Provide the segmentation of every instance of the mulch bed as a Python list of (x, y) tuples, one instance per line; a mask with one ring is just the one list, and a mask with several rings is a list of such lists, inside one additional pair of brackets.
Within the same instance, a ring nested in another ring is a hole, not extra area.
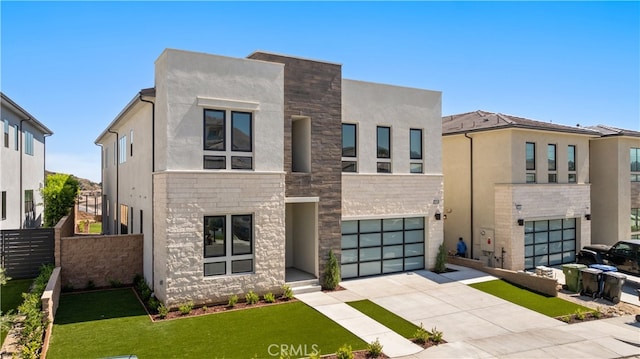
[[(379, 355), (381, 356), (373, 357), (369, 356), (367, 350), (361, 350), (357, 351), (353, 351), (353, 358), (356, 359), (388, 359), (391, 358), (384, 354)], [(337, 359), (337, 355), (335, 354), (330, 354), (328, 355), (321, 355), (321, 358), (326, 359)]]
[(601, 313), (598, 315), (592, 312), (587, 312), (583, 314), (585, 316), (581, 319), (577, 317), (579, 316), (575, 314), (564, 316), (556, 317), (555, 319), (562, 321), (569, 324), (581, 323), (583, 322), (596, 320), (610, 318), (614, 317), (614, 315), (609, 313)]

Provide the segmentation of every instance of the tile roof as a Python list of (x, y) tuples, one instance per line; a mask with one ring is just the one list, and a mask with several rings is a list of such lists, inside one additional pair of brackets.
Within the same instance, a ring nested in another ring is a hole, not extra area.
[(621, 129), (605, 125), (598, 124), (600, 125), (585, 127), (598, 132), (604, 137), (615, 136), (621, 136), (640, 137), (640, 132), (631, 130)]
[(494, 130), (506, 128), (518, 128), (536, 130), (582, 134), (596, 136), (600, 136), (600, 133), (591, 129), (585, 127), (560, 125), (548, 122), (543, 122), (515, 116), (478, 110), (478, 111), (471, 112), (443, 117), (442, 126), (442, 131), (443, 135), (447, 135), (483, 131)]

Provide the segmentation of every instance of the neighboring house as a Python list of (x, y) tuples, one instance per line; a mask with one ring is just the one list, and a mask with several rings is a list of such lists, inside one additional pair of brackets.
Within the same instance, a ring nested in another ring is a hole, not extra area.
[(23, 229), (40, 227), (43, 221), (42, 215), (43, 211), (42, 200), (40, 189), (44, 186), (45, 178), (45, 138), (54, 133), (50, 130), (20, 106), (3, 93), (1, 93), (1, 105), (2, 137), (0, 141), (0, 187), (1, 197), (0, 208), (1, 214), (0, 229)]
[(591, 189), (592, 211), (592, 243), (613, 245), (617, 241), (625, 239), (640, 239), (640, 132), (620, 129), (602, 125), (587, 127), (599, 133), (601, 137), (591, 140), (590, 147)]
[(469, 247), (469, 255), (492, 266), (515, 270), (530, 269), (543, 265), (555, 265), (575, 262), (576, 251), (591, 241), (591, 217), (589, 151), (590, 140), (600, 135), (588, 129), (535, 121), (514, 116), (481, 111), (443, 117), (443, 170), (445, 178), (445, 244), (449, 250), (455, 250), (458, 238), (462, 237)]
[(434, 267), (437, 249), (443, 239), (441, 222), (443, 180), (441, 165), (441, 93), (342, 79), (342, 65), (257, 51), (245, 59), (166, 49), (155, 62), (155, 88), (141, 90), (95, 141), (102, 147), (103, 231), (113, 234), (144, 233), (144, 275), (158, 298), (170, 306), (192, 299), (197, 304), (227, 300), (230, 295), (257, 292), (278, 291), (284, 283), (298, 278), (317, 280), (322, 274), (330, 249), (342, 263), (342, 278), (347, 278)]

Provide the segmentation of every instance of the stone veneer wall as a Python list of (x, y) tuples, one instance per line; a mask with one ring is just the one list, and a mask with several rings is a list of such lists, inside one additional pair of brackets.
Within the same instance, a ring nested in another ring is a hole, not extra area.
[(75, 231), (75, 210), (71, 210), (69, 215), (64, 217), (58, 222), (54, 228), (55, 248), (54, 247), (55, 266), (58, 267), (60, 266), (61, 252), (61, 238), (66, 237), (70, 237), (74, 235)]
[[(519, 226), (517, 222), (519, 218), (529, 221), (564, 218), (576, 218), (576, 240), (576, 250), (591, 243), (591, 221), (587, 221), (584, 216), (590, 209), (590, 184), (497, 184), (495, 188), (495, 233), (495, 255), (499, 257), (502, 246), (506, 250), (504, 268), (514, 270), (524, 270), (524, 226)], [(517, 210), (515, 204), (521, 204), (521, 211)]]
[[(425, 248), (425, 268), (434, 268), (438, 248), (443, 240), (443, 220), (435, 220), (436, 211), (443, 213), (442, 198), (443, 177), (438, 175), (412, 175), (344, 174), (342, 183), (343, 189), (342, 214), (343, 218), (383, 218), (387, 216), (424, 216), (426, 229)], [(437, 199), (439, 203), (435, 204), (433, 199)]]
[[(243, 295), (250, 290), (260, 294), (279, 291), (285, 280), (285, 224), (284, 173), (238, 172), (162, 172), (154, 175), (155, 191), (155, 261), (155, 295), (169, 307), (189, 301), (199, 304), (226, 302), (232, 294)], [(204, 238), (204, 215), (250, 214), (254, 215), (254, 273), (204, 277)]]
[(74, 288), (85, 288), (90, 280), (98, 287), (109, 286), (112, 280), (118, 281), (124, 284), (131, 284), (136, 274), (141, 274), (143, 269), (143, 234), (138, 234), (128, 235), (82, 236), (61, 238), (60, 261), (62, 285), (70, 285)]
[[(284, 75), (284, 148), (285, 157), (284, 166), (286, 173), (286, 197), (319, 197), (318, 211), (319, 271), (322, 274), (329, 249), (332, 249), (340, 259), (341, 237), (341, 171), (342, 91), (342, 80), (341, 65), (266, 53), (256, 52), (248, 58), (285, 64)], [(305, 116), (310, 118), (311, 126), (311, 173), (292, 173), (292, 144), (291, 129), (293, 116)]]

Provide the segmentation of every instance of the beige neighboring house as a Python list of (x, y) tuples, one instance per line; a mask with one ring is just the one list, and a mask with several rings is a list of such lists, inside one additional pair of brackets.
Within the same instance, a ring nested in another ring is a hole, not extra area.
[(487, 265), (515, 270), (530, 269), (543, 265), (555, 265), (575, 262), (576, 250), (591, 243), (591, 219), (589, 142), (600, 135), (592, 130), (537, 121), (498, 113), (476, 111), (443, 117), (443, 171), (445, 179), (444, 226), (445, 244), (448, 250), (455, 250), (459, 236), (463, 238), (469, 248), (467, 256), (484, 261)]
[(600, 133), (601, 137), (591, 140), (590, 145), (592, 218), (593, 229), (591, 238), (593, 243), (613, 245), (616, 241), (624, 239), (640, 239), (640, 132), (615, 128), (603, 125), (588, 127)]

